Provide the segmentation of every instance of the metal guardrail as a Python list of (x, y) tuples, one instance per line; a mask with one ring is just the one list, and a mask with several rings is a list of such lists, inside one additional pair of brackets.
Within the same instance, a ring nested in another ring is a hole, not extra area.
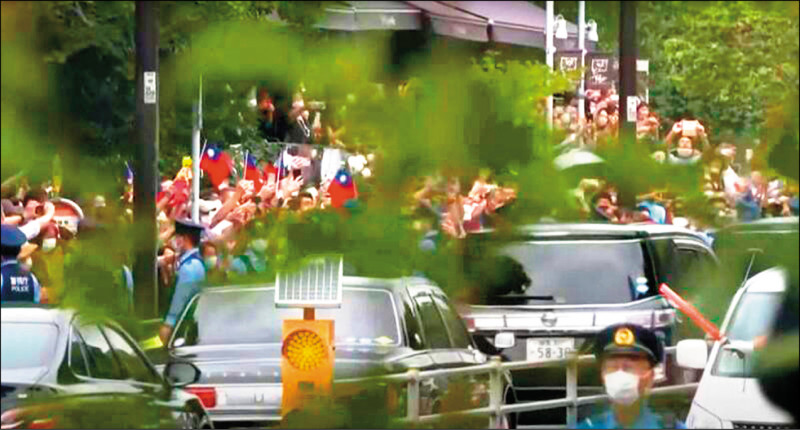
[[(593, 363), (596, 359), (594, 355), (582, 355), (564, 359), (547, 360), (539, 362), (521, 361), (503, 363), (498, 356), (491, 356), (490, 363), (460, 368), (423, 371), (411, 369), (404, 373), (374, 377), (335, 381), (336, 385), (383, 381), (407, 384), (407, 412), (403, 422), (416, 424), (434, 422), (445, 418), (490, 415), (490, 428), (499, 428), (502, 424), (504, 415), (514, 413), (528, 412), (567, 407), (567, 427), (572, 428), (577, 424), (577, 407), (609, 400), (607, 394), (577, 397), (577, 385), (578, 368), (580, 364)], [(456, 412), (421, 416), (419, 408), (420, 402), (420, 381), (439, 376), (457, 376), (485, 374), (490, 373), (489, 388), (489, 406)], [(565, 365), (567, 374), (566, 397), (548, 400), (517, 403), (503, 406), (503, 371), (510, 371), (552, 367)], [(651, 390), (651, 395), (657, 395), (693, 392), (697, 389), (698, 383), (690, 383), (656, 388)], [(668, 354), (675, 354), (676, 347), (669, 347), (664, 350)]]

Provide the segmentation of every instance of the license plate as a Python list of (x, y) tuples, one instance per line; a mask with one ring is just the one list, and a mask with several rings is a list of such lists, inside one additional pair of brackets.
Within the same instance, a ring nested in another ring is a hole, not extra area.
[(280, 403), (282, 387), (279, 386), (275, 387), (228, 387), (217, 390), (218, 394), (218, 404), (228, 406), (261, 405), (267, 406), (268, 405), (273, 406)]
[(535, 338), (527, 340), (527, 360), (535, 362), (567, 358), (567, 355), (575, 349), (575, 338)]

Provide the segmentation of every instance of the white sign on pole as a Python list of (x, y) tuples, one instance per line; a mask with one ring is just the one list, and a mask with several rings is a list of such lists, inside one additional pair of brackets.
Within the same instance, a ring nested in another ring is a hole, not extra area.
[(627, 96), (627, 122), (636, 122), (637, 118), (637, 108), (639, 100), (637, 96)]
[(157, 96), (156, 79), (156, 72), (152, 71), (144, 71), (144, 91), (143, 96), (145, 104), (155, 104)]
[(649, 60), (637, 60), (636, 67), (637, 72), (644, 72), (649, 73)]

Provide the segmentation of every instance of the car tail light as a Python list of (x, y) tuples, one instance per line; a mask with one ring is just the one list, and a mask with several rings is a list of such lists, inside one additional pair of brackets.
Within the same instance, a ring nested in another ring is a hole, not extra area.
[(18, 409), (12, 409), (3, 413), (0, 417), (0, 428), (5, 429), (12, 429), (21, 428), (24, 423), (20, 416), (22, 411)]
[(30, 416), (34, 414), (34, 409), (26, 409), (18, 408), (16, 409), (11, 409), (3, 413), (0, 417), (0, 429), (16, 429), (20, 428), (35, 429), (51, 429), (55, 428), (55, 420), (50, 417), (37, 418), (31, 419)]
[(471, 332), (475, 330), (475, 322), (474, 318), (471, 318), (467, 317), (462, 319), (464, 320), (464, 321), (469, 332), (470, 331)]
[(211, 387), (187, 387), (186, 391), (197, 396), (200, 400), (202, 404), (205, 408), (215, 408), (217, 401), (217, 396), (215, 388)]

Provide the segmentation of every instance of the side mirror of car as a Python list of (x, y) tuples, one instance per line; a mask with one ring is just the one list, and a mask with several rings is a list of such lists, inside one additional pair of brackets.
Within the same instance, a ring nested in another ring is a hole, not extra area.
[(679, 366), (688, 369), (695, 369), (700, 370), (704, 369), (708, 360), (708, 346), (705, 340), (694, 339), (679, 341), (677, 345), (677, 362)]
[(733, 353), (740, 358), (744, 358), (752, 355), (755, 348), (754, 346), (754, 342), (750, 341), (731, 341), (723, 346), (723, 350), (728, 351)]
[(164, 369), (164, 377), (171, 387), (181, 388), (197, 382), (201, 375), (201, 371), (194, 364), (187, 362), (169, 362)]

